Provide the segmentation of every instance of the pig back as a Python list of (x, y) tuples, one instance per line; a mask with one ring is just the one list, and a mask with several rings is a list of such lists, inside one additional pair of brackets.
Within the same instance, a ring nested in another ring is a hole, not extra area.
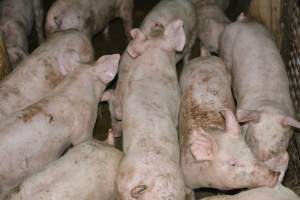
[(276, 104), (282, 106), (282, 111), (289, 115), (293, 115), (293, 109), (289, 89), (287, 74), (284, 63), (273, 39), (271, 35), (266, 28), (259, 24), (249, 20), (241, 22), (235, 22), (237, 26), (232, 26), (232, 28), (239, 28), (239, 32), (236, 36), (232, 49), (232, 59), (233, 89), (237, 102), (237, 107), (252, 110), (257, 110), (261, 106), (266, 103), (274, 102)]
[(109, 145), (95, 140), (91, 140), (80, 144), (70, 150), (62, 157), (58, 160), (50, 164), (42, 171), (26, 179), (19, 187), (18, 191), (13, 191), (9, 194), (7, 199), (13, 200), (30, 199), (34, 200), (43, 199), (62, 199), (69, 200), (92, 199), (110, 200), (114, 198), (114, 183), (119, 163), (123, 155), (120, 151)]
[(220, 58), (213, 56), (207, 56), (194, 59), (188, 65), (184, 66), (180, 79), (181, 93), (180, 120), (180, 139), (182, 148), (184, 147), (191, 129), (199, 127), (203, 128), (216, 127), (214, 128), (225, 129), (225, 124), (220, 112), (220, 110), (226, 108), (234, 111), (235, 109), (234, 102), (231, 90), (231, 77), (224, 63)]
[[(23, 60), (15, 70), (0, 83), (0, 111), (6, 115), (22, 109), (39, 100), (62, 81), (64, 77), (60, 70), (60, 66), (67, 64), (72, 65), (72, 70), (79, 66), (80, 62), (85, 63), (93, 60), (93, 50), (90, 41), (83, 35), (76, 31), (64, 31), (66, 32), (61, 32), (54, 35), (33, 52), (27, 59)], [(0, 116), (0, 118), (4, 116)]]

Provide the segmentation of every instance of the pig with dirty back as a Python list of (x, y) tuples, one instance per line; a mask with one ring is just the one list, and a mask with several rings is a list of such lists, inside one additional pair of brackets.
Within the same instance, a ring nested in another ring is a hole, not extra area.
[(257, 160), (245, 142), (241, 134), (239, 125), (234, 115), (235, 108), (234, 103), (233, 96), (231, 92), (231, 77), (223, 61), (219, 58), (214, 56), (210, 56), (206, 49), (204, 56), (191, 60), (189, 65), (184, 66), (180, 80), (181, 92), (180, 123), (179, 121), (181, 157), (181, 165), (183, 172), (186, 185), (189, 189), (194, 189), (202, 187), (210, 187), (225, 190), (241, 188), (249, 188), (261, 186), (272, 186), (276, 184), (279, 174), (270, 170), (264, 165)]
[(287, 151), (288, 146), (294, 127), (300, 128), (300, 123), (294, 119), (294, 110), (290, 95), (288, 79), (284, 63), (273, 39), (268, 30), (263, 26), (241, 14), (237, 21), (227, 26), (221, 38), (221, 55), (224, 59), (232, 73), (233, 79), (233, 89), (237, 104), (237, 117), (239, 122), (243, 123), (242, 132), (245, 137), (246, 141), (255, 155), (273, 169), (281, 172), (280, 182), (282, 180), (288, 165), (289, 157)]
[(293, 191), (281, 185), (279, 185), (273, 188), (267, 187), (263, 187), (250, 190), (242, 192), (238, 194), (230, 196), (228, 195), (222, 195), (205, 198), (201, 200), (300, 200), (300, 197), (296, 195)]
[(112, 19), (119, 17), (123, 20), (124, 30), (129, 38), (129, 32), (132, 27), (133, 8), (134, 4), (133, 0), (57, 0), (51, 7), (47, 14), (45, 27), (47, 36), (59, 30), (76, 29), (86, 34), (90, 37), (98, 33), (104, 29)]
[(2, 0), (0, 3), (0, 30), (4, 33), (4, 38), (7, 48), (10, 62), (14, 69), (28, 54), (29, 46), (28, 42), (28, 38), (32, 31), (34, 24), (38, 38), (40, 44), (44, 40), (43, 25), (44, 13), (43, 9), (42, 0)]
[(50, 92), (55, 87), (59, 84), (68, 73), (81, 66), (80, 63), (87, 63), (93, 60), (93, 48), (88, 38), (82, 34), (76, 31), (68, 31), (55, 34), (38, 48), (26, 59), (8, 76), (0, 82), (0, 121), (7, 116), (32, 104), (39, 100)]
[(113, 200), (115, 195), (115, 180), (118, 169), (119, 163), (123, 155), (120, 151), (107, 143), (94, 140), (91, 140), (80, 144), (69, 150), (64, 156), (50, 164), (42, 171), (33, 175), (25, 180), (22, 184), (10, 192), (4, 199), (9, 200), (51, 200), (55, 199), (68, 200), (81, 200), (85, 199), (96, 200)]
[[(176, 62), (179, 62), (185, 56), (185, 62), (188, 62), (189, 55), (193, 44), (196, 38), (196, 18), (195, 9), (189, 0), (163, 0), (156, 5), (150, 12), (143, 21), (141, 26), (141, 30), (145, 35), (154, 34), (156, 33), (151, 31), (153, 27), (162, 25), (166, 27), (172, 22), (177, 19), (181, 19), (183, 21), (186, 38), (187, 41), (183, 52), (177, 52), (176, 57)], [(129, 78), (131, 72), (134, 71), (134, 67), (137, 66), (136, 61), (125, 51), (121, 59), (118, 75), (118, 80), (116, 88), (112, 93), (109, 103), (110, 110), (112, 121), (112, 128), (116, 136), (120, 136), (122, 131), (122, 104), (123, 100), (124, 92), (128, 86)], [(141, 41), (146, 40), (146, 37), (136, 38)], [(138, 47), (143, 51), (144, 46)], [(136, 50), (140, 51), (139, 49)]]
[(183, 200), (185, 196), (184, 187), (184, 183), (181, 170), (179, 164), (179, 145), (176, 127), (177, 127), (179, 104), (180, 99), (178, 81), (177, 82), (175, 51), (179, 51), (183, 50), (185, 42), (185, 37), (182, 20), (176, 20), (166, 26), (160, 25), (154, 25), (152, 30), (149, 35), (145, 35), (140, 29), (135, 29), (131, 31), (133, 39), (127, 48), (127, 52), (134, 58), (134, 71), (130, 72), (129, 85), (124, 94), (123, 103), (123, 147), (125, 156), (120, 165), (119, 173), (117, 177), (117, 192), (118, 198), (123, 200), (136, 199), (144, 200), (163, 199)]
[(224, 12), (219, 6), (216, 1), (217, 0), (201, 0), (195, 3), (197, 13), (198, 25), (197, 27), (198, 31), (198, 37), (200, 41), (200, 46), (202, 46), (209, 50), (211, 52), (213, 52), (218, 53), (219, 49), (219, 41), (222, 34), (226, 25), (230, 23), (230, 21), (227, 17)]
[[(106, 86), (114, 77), (117, 71), (119, 55), (113, 55), (100, 57), (94, 65), (83, 64), (67, 77), (46, 97), (26, 108), (11, 115), (0, 122), (0, 159), (2, 162), (0, 164), (0, 193), (17, 186), (24, 178), (39, 171), (48, 164), (56, 159), (71, 145), (76, 145), (92, 137), (93, 128), (97, 117), (97, 108), (103, 92)], [(63, 70), (68, 71), (73, 70), (70, 68), (64, 68)]]

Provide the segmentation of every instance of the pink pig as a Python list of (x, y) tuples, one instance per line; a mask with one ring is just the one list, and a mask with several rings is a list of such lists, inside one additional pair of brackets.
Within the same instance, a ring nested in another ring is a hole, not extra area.
[(162, 199), (183, 200), (185, 196), (184, 183), (179, 163), (179, 148), (178, 137), (176, 128), (178, 123), (178, 114), (180, 98), (179, 88), (176, 71), (176, 66), (175, 51), (179, 51), (183, 50), (185, 43), (185, 37), (182, 20), (175, 20), (166, 26), (160, 25), (154, 26), (150, 34), (146, 35), (139, 29), (135, 29), (131, 31), (133, 39), (128, 46), (127, 51), (134, 59), (134, 64), (128, 80), (128, 86), (124, 92), (122, 105), (123, 111), (123, 146), (125, 157), (121, 162), (117, 179), (117, 199), (122, 200), (157, 200)]
[(188, 188), (193, 189), (201, 187), (209, 187), (225, 190), (241, 188), (251, 188), (261, 186), (274, 186), (277, 182), (280, 173), (269, 170), (263, 163), (261, 163), (257, 160), (245, 142), (240, 132), (240, 127), (233, 113), (235, 109), (233, 98), (231, 91), (231, 77), (224, 63), (219, 57), (207, 55), (192, 60), (189, 65), (184, 66), (180, 80), (181, 92), (182, 94), (180, 112), (180, 124), (179, 128), (180, 132), (181, 162), (181, 166), (183, 171), (185, 182)]
[(220, 44), (221, 46), (221, 55), (232, 72), (233, 80), (233, 89), (237, 104), (237, 117), (239, 122), (243, 123), (242, 132), (245, 137), (246, 141), (255, 155), (273, 169), (282, 173), (279, 181), (281, 181), (287, 168), (289, 157), (287, 151), (288, 145), (293, 132), (292, 127), (300, 128), (300, 123), (294, 119), (294, 110), (290, 95), (288, 79), (284, 63), (274, 41), (273, 42), (272, 36), (266, 28), (256, 22), (249, 19), (242, 14), (237, 21), (227, 26), (221, 38)]
[(118, 67), (119, 55), (101, 56), (94, 65), (83, 64), (68, 76), (48, 95), (39, 101), (26, 108), (11, 115), (0, 122), (0, 161), (0, 193), (5, 192), (16, 186), (25, 178), (43, 169), (46, 165), (55, 160), (72, 144), (74, 146), (91, 138), (97, 115), (98, 104), (107, 85), (115, 76)]

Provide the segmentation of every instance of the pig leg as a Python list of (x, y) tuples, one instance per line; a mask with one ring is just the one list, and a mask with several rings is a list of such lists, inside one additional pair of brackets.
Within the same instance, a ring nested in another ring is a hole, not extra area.
[(289, 157), (288, 153), (286, 151), (285, 153), (280, 155), (265, 162), (266, 165), (273, 170), (276, 171), (280, 172), (280, 177), (279, 175), (278, 183), (280, 183), (282, 182), (286, 171), (288, 167)]
[(41, 0), (33, 0), (34, 13), (35, 17), (35, 26), (38, 37), (39, 43), (40, 45), (44, 40), (43, 23), (44, 15), (44, 14), (42, 2)]
[(124, 0), (120, 8), (120, 17), (123, 21), (123, 24), (126, 36), (128, 40), (129, 41), (131, 37), (130, 35), (130, 31), (132, 28), (133, 22), (132, 17), (133, 19), (133, 6), (134, 8), (133, 0), (128, 0), (126, 1)]

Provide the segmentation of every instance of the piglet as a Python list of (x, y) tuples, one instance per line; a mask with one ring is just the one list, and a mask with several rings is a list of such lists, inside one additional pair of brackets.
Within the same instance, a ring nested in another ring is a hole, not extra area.
[(262, 161), (269, 165), (271, 169), (282, 172), (279, 182), (281, 182), (287, 168), (289, 157), (287, 151), (288, 145), (293, 132), (292, 127), (300, 128), (300, 123), (294, 119), (294, 110), (290, 95), (288, 79), (284, 63), (273, 39), (268, 30), (263, 26), (249, 19), (242, 14), (237, 21), (227, 26), (221, 38), (221, 54), (231, 70), (233, 78), (233, 89), (237, 104), (237, 117), (239, 122), (243, 123), (242, 132), (245, 137), (246, 141), (255, 155)]
[(294, 192), (287, 188), (281, 185), (279, 185), (273, 188), (265, 187), (263, 187), (246, 191), (240, 193), (232, 196), (226, 195), (222, 195), (205, 198), (201, 200), (300, 200), (300, 197), (295, 194)]
[(98, 200), (110, 200), (114, 199), (115, 180), (119, 163), (123, 155), (120, 151), (106, 143), (93, 140), (91, 140), (80, 144), (69, 150), (64, 156), (50, 164), (42, 171), (33, 175), (24, 181), (22, 184), (6, 195), (5, 199), (10, 200), (55, 200), (81, 200), (85, 199)]
[(213, 52), (218, 53), (219, 47), (219, 41), (222, 34), (226, 25), (230, 23), (230, 21), (226, 16), (224, 12), (218, 5), (216, 1), (217, 0), (201, 0), (196, 3), (196, 6), (198, 21), (197, 20), (198, 26), (198, 37), (200, 41), (201, 46), (203, 46), (211, 52)]
[(59, 157), (63, 151), (71, 145), (76, 145), (92, 137), (93, 128), (97, 117), (97, 110), (99, 101), (106, 86), (114, 77), (117, 71), (119, 55), (113, 55), (109, 56), (102, 56), (93, 66), (87, 65), (78, 68), (58, 85), (49, 95), (38, 102), (16, 113), (1, 121), (0, 126), (0, 162), (0, 193), (16, 186), (26, 177), (39, 171), (45, 166)]
[(184, 176), (185, 182), (188, 188), (193, 189), (201, 187), (209, 187), (225, 190), (241, 188), (249, 188), (261, 186), (274, 186), (277, 182), (279, 173), (270, 170), (256, 159), (240, 133), (240, 127), (233, 113), (235, 109), (233, 98), (231, 91), (231, 76), (222, 60), (220, 58), (206, 54), (207, 55), (192, 60), (189, 65), (184, 66), (180, 80), (181, 91), (180, 124), (179, 128), (180, 132), (181, 164)]
[(117, 17), (122, 18), (124, 26), (125, 32), (129, 38), (129, 32), (132, 27), (133, 4), (134, 4), (133, 0), (70, 0), (57, 0), (51, 7), (47, 14), (45, 27), (47, 36), (59, 30), (76, 29), (86, 34), (90, 37), (98, 33), (113, 19)]
[(81, 66), (80, 63), (86, 63), (93, 60), (93, 49), (89, 39), (82, 34), (76, 31), (68, 31), (55, 34), (38, 48), (29, 56), (7, 77), (0, 83), (0, 121), (7, 116), (36, 102), (49, 93), (53, 88), (59, 84), (68, 73)]
[(44, 13), (43, 9), (42, 0), (2, 0), (0, 4), (0, 29), (4, 35), (4, 39), (7, 47), (10, 63), (14, 69), (28, 54), (29, 47), (28, 42), (28, 36), (30, 35), (34, 24), (35, 26), (39, 42), (39, 43), (43, 42), (44, 38), (43, 27)]
[(177, 82), (175, 51), (179, 51), (183, 50), (185, 42), (185, 37), (182, 20), (175, 20), (167, 26), (159, 25), (154, 26), (150, 34), (146, 35), (139, 29), (135, 29), (131, 31), (133, 39), (128, 46), (127, 51), (134, 59), (134, 63), (133, 70), (130, 74), (128, 86), (124, 92), (123, 103), (123, 147), (125, 156), (120, 165), (119, 173), (117, 177), (117, 195), (119, 200), (131, 200), (140, 199), (147, 200), (162, 199), (183, 200), (185, 195), (183, 178), (179, 163), (179, 145), (176, 127), (177, 127), (179, 104), (180, 99), (178, 81)]

